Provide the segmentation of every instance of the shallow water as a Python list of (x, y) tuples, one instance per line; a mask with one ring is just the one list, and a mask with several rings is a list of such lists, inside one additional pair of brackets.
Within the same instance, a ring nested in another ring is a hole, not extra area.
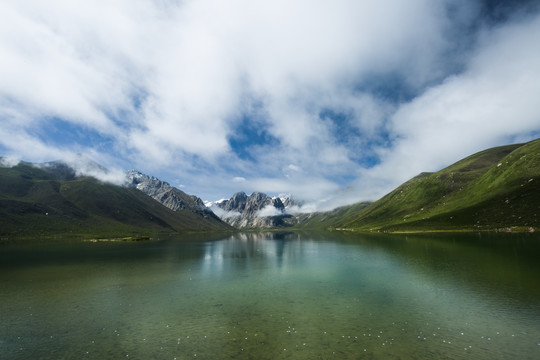
[(8, 359), (299, 359), (540, 359), (540, 237), (527, 235), (464, 235), (384, 236), (326, 233), (251, 233), (226, 236), (220, 240), (203, 241), (191, 238), (166, 239), (140, 243), (84, 243), (77, 241), (5, 242), (0, 245), (0, 358)]

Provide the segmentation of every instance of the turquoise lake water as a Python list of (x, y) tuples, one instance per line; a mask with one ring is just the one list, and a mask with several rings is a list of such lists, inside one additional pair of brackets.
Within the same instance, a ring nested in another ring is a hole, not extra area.
[(91, 243), (72, 240), (28, 241), (3, 241), (0, 245), (0, 358), (5, 359), (513, 359), (540, 359), (540, 236), (527, 235), (463, 234), (419, 235), (369, 235), (330, 233), (283, 233), (253, 233), (191, 238), (175, 238), (129, 243)]

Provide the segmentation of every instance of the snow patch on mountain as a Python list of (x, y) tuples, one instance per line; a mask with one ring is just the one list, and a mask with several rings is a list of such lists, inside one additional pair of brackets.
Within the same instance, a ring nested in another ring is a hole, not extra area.
[(212, 201), (204, 200), (203, 202), (206, 207), (210, 208), (214, 206), (216, 206), (221, 203), (228, 200), (229, 199), (224, 198), (216, 201)]

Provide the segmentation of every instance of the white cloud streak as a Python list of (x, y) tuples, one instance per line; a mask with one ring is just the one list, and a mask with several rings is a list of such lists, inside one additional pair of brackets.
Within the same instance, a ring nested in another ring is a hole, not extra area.
[(256, 216), (259, 217), (269, 217), (283, 215), (284, 213), (276, 208), (272, 205), (268, 205), (262, 209), (258, 211), (257, 210)]
[(243, 215), (239, 212), (235, 211), (228, 211), (221, 208), (215, 204), (214, 203), (206, 204), (206, 206), (215, 214), (222, 219), (226, 219), (234, 217), (239, 217)]

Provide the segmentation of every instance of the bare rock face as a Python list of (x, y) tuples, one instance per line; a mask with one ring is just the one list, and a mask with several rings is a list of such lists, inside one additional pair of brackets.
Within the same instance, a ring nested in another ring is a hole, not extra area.
[(220, 216), (222, 220), (234, 227), (239, 228), (267, 228), (286, 227), (292, 225), (284, 219), (294, 218), (285, 212), (285, 207), (280, 198), (272, 198), (265, 194), (259, 192), (255, 192), (248, 196), (243, 192), (235, 193), (230, 199), (215, 204), (224, 211)]
[(214, 213), (206, 207), (201, 199), (193, 195), (189, 195), (165, 182), (154, 177), (151, 177), (136, 170), (129, 170), (126, 175), (128, 186), (134, 187), (150, 196), (173, 211), (188, 210), (195, 213), (204, 215), (206, 218), (207, 216), (216, 217)]
[(238, 192), (233, 195), (229, 200), (226, 200), (220, 203), (219, 207), (226, 211), (236, 211), (242, 213), (244, 212), (248, 200), (248, 196), (243, 192)]

